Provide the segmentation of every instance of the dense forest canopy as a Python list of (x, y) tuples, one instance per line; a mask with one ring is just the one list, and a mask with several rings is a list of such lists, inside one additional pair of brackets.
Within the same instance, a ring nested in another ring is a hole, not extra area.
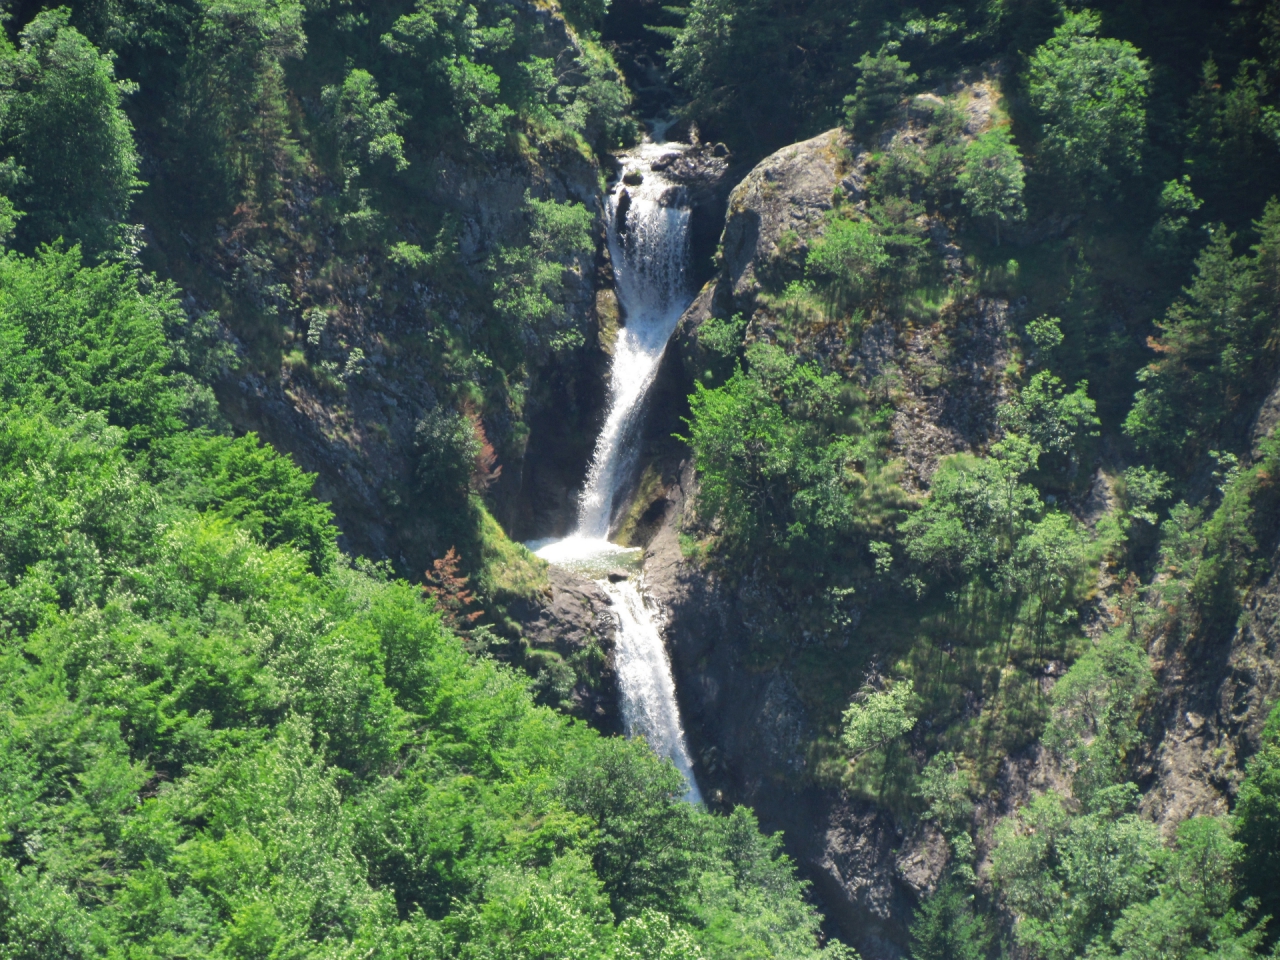
[[(654, 958), (845, 957), (791, 861), (746, 808), (690, 807), (679, 773), (641, 742), (603, 736), (567, 713), (577, 665), (522, 649), (504, 610), (541, 590), (538, 563), (499, 530), (485, 497), (529, 441), (529, 400), (542, 375), (584, 356), (598, 335), (578, 304), (597, 271), (598, 211), (545, 173), (574, 168), (597, 194), (609, 154), (642, 136), (635, 77), (657, 64), (664, 106), (744, 162), (834, 127), (862, 186), (836, 192), (818, 233), (781, 242), (752, 314), (713, 315), (691, 334), (697, 365), (683, 438), (698, 470), (697, 519), (680, 532), (689, 560), (726, 582), (764, 576), (788, 606), (787, 635), (762, 631), (748, 652), (753, 671), (786, 671), (819, 721), (800, 784), (853, 795), (941, 838), (947, 865), (913, 914), (914, 958), (1276, 956), (1280, 849), (1280, 712), (1272, 715), (1231, 787), (1232, 810), (1159, 829), (1141, 804), (1154, 779), (1155, 645), (1193, 657), (1225, 645), (1269, 569), (1279, 517), (1280, 444), (1255, 419), (1280, 370), (1280, 7), (1272, 0), (1064, 3), (1057, 0), (971, 0), (908, 7), (882, 0), (562, 0), (87, 0), (65, 3), (5, 3), (0, 78), (0, 956), (16, 959), (156, 957)], [(409, 558), (352, 556), (309, 474), (255, 433), (232, 428), (228, 405), (270, 372), (335, 402), (383, 373), (350, 332), (367, 313), (405, 321), (379, 333), (393, 359), (434, 398), (404, 444), (414, 468), (377, 494), (396, 523), (422, 534)], [(892, 439), (907, 389), (892, 376), (866, 376), (857, 350), (875, 325), (939, 331), (928, 375), (941, 385), (975, 303), (1022, 304), (1002, 333), (999, 405), (990, 431), (913, 483)], [(441, 194), (487, 170), (521, 170), (520, 189), (481, 243)], [(981, 828), (1003, 757), (1031, 749), (1052, 760), (1056, 786)], [(440, 575), (427, 592), (411, 583), (433, 560)], [(1100, 476), (1103, 507), (1082, 510)], [(975, 90), (992, 104), (975, 127)]]
[[(483, 408), (482, 392), (531, 360), (581, 343), (559, 300), (565, 264), (592, 246), (582, 205), (530, 195), (526, 230), (461, 279), (450, 224), (421, 201), (423, 155), (443, 149), (472, 164), (504, 154), (562, 150), (584, 155), (632, 136), (626, 96), (603, 49), (585, 39), (575, 63), (537, 55), (545, 24), (519, 5), (436, 2), (355, 5), (258, 0), (9, 8), (0, 59), (4, 248), (0, 268), (0, 954), (14, 958), (232, 956), (543, 957), (842, 956), (842, 947), (819, 951), (816, 914), (777, 839), (763, 837), (747, 809), (716, 816), (682, 802), (683, 779), (640, 740), (608, 739), (532, 700), (526, 674), (464, 649), (449, 611), (382, 564), (340, 553), (331, 510), (312, 495), (313, 478), (251, 433), (234, 437), (211, 387), (270, 348), (292, 292), (267, 280), (282, 232), (305, 246), (327, 229), (342, 235), (330, 266), (341, 272), (375, 257), (380, 276), (438, 277), (491, 304), (477, 332), (493, 356), (487, 385), (435, 368), (459, 395), (420, 426), (421, 483), (454, 512), (483, 517), (473, 481), (480, 443), (460, 401)], [(169, 240), (229, 229), (257, 254), (212, 305), (210, 287), (190, 289), (200, 255), (175, 262)], [(325, 304), (311, 304), (300, 357), (339, 386), (360, 364), (323, 368)], [(328, 177), (324, 197), (298, 222), (290, 193), (302, 177)], [(586, 32), (602, 10), (572, 9)]]

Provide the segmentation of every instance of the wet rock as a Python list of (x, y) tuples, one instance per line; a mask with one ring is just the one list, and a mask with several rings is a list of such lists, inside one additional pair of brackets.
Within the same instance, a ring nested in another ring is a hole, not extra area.
[(632, 197), (629, 191), (623, 189), (620, 193), (618, 199), (615, 214), (617, 234), (624, 235), (628, 232), (629, 226), (629, 221), (628, 217), (633, 201)]
[(629, 580), (631, 575), (626, 570), (616, 569), (608, 572), (606, 576), (607, 580), (611, 583), (617, 583)]
[(575, 712), (603, 732), (618, 733), (622, 730), (614, 655), (617, 625), (610, 608), (611, 600), (597, 584), (557, 567), (548, 570), (549, 590), (542, 596), (513, 604), (508, 611), (520, 625), (522, 638), (534, 650), (552, 650), (566, 660), (583, 659), (575, 656), (594, 647), (604, 655), (598, 675), (580, 678), (571, 695)]
[(632, 170), (625, 173), (623, 177), (623, 182), (630, 186), (639, 186), (644, 180), (643, 174), (637, 170)]

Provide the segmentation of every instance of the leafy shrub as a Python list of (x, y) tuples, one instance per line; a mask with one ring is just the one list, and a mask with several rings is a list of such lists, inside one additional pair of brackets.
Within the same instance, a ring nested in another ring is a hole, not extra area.
[(892, 261), (884, 240), (870, 223), (860, 220), (837, 219), (832, 222), (823, 238), (813, 245), (806, 260), (806, 275), (827, 292), (832, 304), (836, 309), (847, 310), (872, 297), (880, 291)]
[(1101, 25), (1098, 16), (1090, 10), (1068, 14), (1051, 39), (1034, 52), (1029, 63), (1028, 88), (1031, 102), (1044, 118), (1043, 147), (1062, 173), (1080, 182), (1104, 182), (1123, 172), (1135, 172), (1140, 168), (1146, 135), (1146, 107), (1150, 70), (1133, 45), (1125, 41), (1095, 36)]
[[(726, 539), (740, 549), (761, 549), (770, 543), (815, 559), (881, 526), (899, 503), (881, 452), (883, 434), (860, 407), (859, 397), (845, 394), (837, 377), (820, 373), (814, 366), (798, 363), (774, 345), (756, 344), (747, 350), (749, 371), (738, 370), (721, 388), (709, 389), (700, 384), (691, 400), (690, 437), (700, 478), (699, 514), (721, 524)], [(853, 430), (833, 429), (843, 416), (851, 419)]]
[(526, 203), (529, 225), (528, 244), (502, 248), (491, 266), (495, 274), (495, 307), (519, 341), (528, 349), (557, 352), (581, 346), (585, 341), (582, 331), (573, 326), (565, 307), (567, 271), (585, 263), (595, 250), (590, 236), (594, 218), (583, 205), (571, 202), (561, 203), (528, 197)]
[(465, 501), (481, 450), (481, 444), (470, 418), (459, 412), (438, 406), (421, 419), (415, 428), (415, 441), (419, 456), (416, 478), (421, 490), (425, 493), (455, 507)]
[(974, 217), (991, 219), (996, 227), (997, 245), (999, 245), (1001, 223), (1017, 222), (1025, 217), (1026, 211), (1023, 196), (1025, 173), (1021, 158), (1006, 128), (997, 128), (973, 140), (965, 150), (964, 165), (957, 179), (964, 203)]
[(118, 247), (123, 239), (121, 224), (140, 185), (132, 127), (123, 110), (123, 97), (134, 89), (130, 84), (116, 80), (111, 56), (102, 54), (69, 23), (71, 13), (66, 7), (39, 12), (19, 33), (20, 48), (15, 51), (7, 39), (0, 41), (0, 53), (5, 79), (0, 85), (0, 97), (5, 105), (0, 130), (6, 156), (0, 167), (0, 191), (8, 194), (24, 214), (17, 227), (20, 246), (29, 251), (60, 238), (79, 244), (94, 258)]

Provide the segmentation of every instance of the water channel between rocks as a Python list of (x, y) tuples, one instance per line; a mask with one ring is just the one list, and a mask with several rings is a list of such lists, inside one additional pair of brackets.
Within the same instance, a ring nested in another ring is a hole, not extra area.
[[(671, 666), (664, 646), (659, 613), (643, 594), (639, 551), (609, 542), (612, 522), (631, 483), (639, 454), (645, 398), (654, 381), (666, 344), (691, 300), (688, 279), (690, 210), (682, 187), (665, 179), (660, 170), (687, 147), (681, 144), (647, 142), (621, 158), (622, 173), (608, 200), (608, 241), (625, 323), (617, 339), (610, 374), (608, 410), (579, 503), (577, 530), (567, 538), (528, 544), (543, 559), (594, 579), (611, 599), (619, 623), (615, 655), (626, 734), (645, 737), (656, 752), (672, 760), (688, 784), (687, 801), (701, 803), (679, 714)], [(628, 570), (630, 578), (611, 581), (607, 573), (620, 567)]]

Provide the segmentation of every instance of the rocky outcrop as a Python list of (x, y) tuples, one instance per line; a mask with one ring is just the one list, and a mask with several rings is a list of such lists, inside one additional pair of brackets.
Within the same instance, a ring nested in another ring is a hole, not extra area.
[(855, 146), (839, 128), (777, 152), (757, 165), (731, 194), (722, 243), (723, 266), (716, 289), (735, 313), (752, 308), (763, 283), (773, 279), (766, 274), (776, 263), (784, 235), (809, 238), (822, 234), (825, 214), (833, 208), (833, 194), (848, 164), (846, 156)]
[[(542, 595), (513, 605), (510, 613), (519, 620), (523, 638), (534, 659), (550, 653), (572, 668), (576, 680), (567, 698), (572, 704), (572, 712), (605, 733), (618, 734), (623, 730), (615, 664), (617, 622), (609, 596), (594, 583), (556, 566), (548, 570), (548, 586)], [(548, 671), (530, 670), (539, 676)]]
[[(1012, 359), (1010, 335), (1026, 303), (970, 296), (947, 305), (937, 323), (917, 325), (892, 316), (874, 316), (850, 349), (847, 333), (836, 326), (814, 332), (797, 348), (807, 357), (893, 399), (892, 447), (905, 465), (904, 486), (922, 490), (942, 457), (960, 450), (982, 449), (997, 436), (996, 409), (1007, 397), (1006, 369)], [(755, 167), (731, 193), (721, 245), (721, 270), (703, 289), (683, 319), (676, 340), (682, 355), (672, 358), (673, 375), (700, 371), (706, 364), (698, 345), (697, 328), (707, 317), (741, 315), (748, 320), (747, 340), (775, 340), (782, 325), (768, 298), (796, 277), (811, 244), (824, 234), (836, 197), (864, 197), (869, 156), (840, 128), (778, 151)], [(960, 275), (966, 269), (948, 225), (932, 220), (927, 234), (949, 270)], [(969, 102), (969, 127), (979, 133), (990, 124), (991, 96), (978, 84)], [(895, 136), (912, 137), (910, 123)]]
[[(851, 798), (809, 768), (820, 760), (812, 745), (828, 733), (792, 677), (789, 654), (841, 639), (807, 634), (812, 618), (779, 592), (768, 571), (737, 571), (730, 582), (682, 551), (680, 534), (698, 528), (691, 504), (697, 484), (685, 450), (660, 443), (663, 434), (679, 431), (683, 398), (713, 361), (699, 346), (699, 327), (710, 316), (743, 315), (747, 340), (777, 340), (783, 328), (773, 297), (794, 278), (811, 244), (824, 233), (837, 198), (860, 199), (865, 192), (867, 156), (839, 129), (779, 151), (756, 166), (730, 193), (717, 274), (705, 285), (683, 319), (656, 383), (651, 453), (637, 515), (649, 516), (645, 572), (649, 592), (667, 613), (666, 634), (684, 718), (704, 795), (714, 804), (751, 804), (768, 830), (779, 828), (841, 934), (869, 960), (904, 956), (913, 906), (935, 887), (948, 859), (948, 847), (936, 830), (902, 825), (877, 805)], [(802, 341), (788, 340), (802, 356), (876, 390), (889, 383), (893, 402), (892, 443), (908, 487), (925, 488), (940, 458), (960, 450), (981, 450), (999, 434), (994, 414), (1007, 389), (1003, 373), (1011, 358), (1009, 336), (1022, 305), (972, 297), (952, 304), (934, 322), (918, 324), (890, 315), (874, 316), (853, 345), (818, 330)], [(927, 234), (951, 270), (966, 269), (946, 224), (936, 222)], [(970, 126), (979, 133), (989, 124), (990, 102), (974, 95)], [(1026, 770), (1011, 761), (1011, 782), (1044, 777), (1034, 761)], [(857, 635), (861, 606), (843, 611), (847, 636)], [(761, 648), (776, 652), (762, 660)]]

